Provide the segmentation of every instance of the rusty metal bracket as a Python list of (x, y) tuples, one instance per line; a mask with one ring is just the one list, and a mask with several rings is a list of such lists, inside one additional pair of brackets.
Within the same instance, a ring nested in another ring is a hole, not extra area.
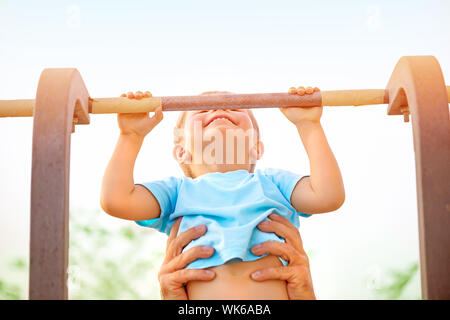
[(39, 81), (34, 112), (32, 159), (30, 243), (30, 274), (29, 299), (67, 299), (68, 232), (70, 157), (70, 142), (71, 134), (74, 130), (74, 118), (77, 124), (89, 124), (89, 97), (88, 92), (79, 73), (76, 69), (45, 69), (42, 73)]
[(450, 299), (450, 123), (447, 90), (439, 62), (432, 56), (407, 56), (400, 59), (393, 72), (386, 88), (389, 98), (388, 115), (396, 115), (403, 114), (405, 118), (411, 114), (415, 156), (419, 228), (420, 266), (421, 271), (422, 293), (424, 299)]

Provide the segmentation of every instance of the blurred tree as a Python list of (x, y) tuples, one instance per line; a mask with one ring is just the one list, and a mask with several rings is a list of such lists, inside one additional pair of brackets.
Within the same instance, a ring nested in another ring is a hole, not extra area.
[(78, 212), (71, 214), (70, 226), (69, 269), (69, 299), (160, 299), (159, 288), (156, 280), (158, 271), (163, 258), (164, 248), (155, 248), (150, 245), (154, 242), (155, 231), (150, 229), (138, 227), (131, 222), (127, 225), (119, 222), (120, 227), (107, 229), (98, 221), (98, 216), (106, 214), (98, 210), (93, 210), (87, 214)]
[(417, 276), (419, 266), (418, 262), (414, 262), (409, 264), (405, 268), (399, 269), (390, 269), (385, 273), (386, 275), (382, 284), (378, 287), (373, 289), (375, 296), (380, 299), (396, 300), (399, 299), (421, 299), (420, 292), (416, 289), (420, 288), (414, 288), (413, 292), (408, 295), (406, 292), (408, 287), (413, 281), (414, 277)]
[[(82, 210), (78, 209), (70, 213), (70, 232), (68, 281), (69, 299), (160, 299), (159, 285), (156, 280), (160, 265), (162, 261), (165, 248), (155, 247), (155, 231), (147, 228), (134, 227), (132, 221), (128, 225), (121, 222), (117, 223), (117, 228), (107, 228), (98, 220), (99, 216), (106, 214), (98, 210)], [(9, 258), (4, 257), (1, 266), (6, 266), (6, 270), (0, 273), (0, 299), (28, 299), (28, 256), (25, 257)]]

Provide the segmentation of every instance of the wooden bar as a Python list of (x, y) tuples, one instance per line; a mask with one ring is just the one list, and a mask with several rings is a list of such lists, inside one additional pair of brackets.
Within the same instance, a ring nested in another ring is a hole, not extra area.
[[(89, 113), (96, 114), (122, 113), (152, 112), (161, 105), (164, 111), (175, 111), (220, 108), (234, 107), (239, 108), (271, 108), (291, 106), (301, 106), (305, 107), (318, 105), (320, 102), (319, 97), (322, 96), (322, 106), (354, 106), (388, 104), (387, 92), (383, 89), (364, 89), (362, 90), (347, 90), (323, 91), (309, 95), (302, 96), (282, 93), (242, 94), (226, 95), (155, 97), (145, 98), (138, 100), (120, 97), (114, 98), (98, 98), (90, 99), (90, 104)], [(25, 117), (32, 116), (35, 102), (32, 98), (23, 100), (0, 100), (0, 117)], [(446, 88), (450, 93), (450, 87)]]
[(323, 101), (323, 106), (351, 106), (374, 105), (385, 104), (389, 103), (388, 96), (386, 90), (382, 89), (364, 89), (362, 90), (347, 90), (325, 91), (322, 93)]
[(206, 109), (212, 109), (239, 108), (243, 109), (250, 108), (264, 108), (285, 107), (294, 106), (307, 107), (318, 106), (322, 104), (321, 92), (314, 92), (313, 94), (300, 96), (296, 94), (280, 93), (243, 94), (234, 94), (194, 96), (184, 96), (162, 97), (162, 105), (164, 111), (199, 110)]
[[(206, 109), (212, 109), (212, 108), (223, 109), (233, 107), (245, 109), (248, 108), (274, 108), (292, 106), (308, 107), (320, 105), (320, 95), (321, 97), (323, 106), (358, 106), (388, 104), (389, 100), (386, 90), (382, 89), (358, 89), (354, 90), (345, 90), (323, 91), (309, 95), (300, 96), (295, 94), (279, 93), (241, 94), (193, 96), (174, 96), (145, 98), (138, 100), (121, 97), (111, 98), (90, 98), (89, 114), (128, 113), (152, 112), (162, 105), (163, 111), (176, 111)], [(0, 117), (26, 117), (33, 116), (33, 111), (35, 102), (32, 98), (22, 100), (0, 100)], [(450, 86), (447, 86), (447, 100), (450, 104)]]
[(151, 112), (155, 110), (161, 106), (161, 97), (156, 97), (146, 98), (138, 100), (120, 97), (118, 98), (105, 98), (91, 99), (91, 107), (90, 113), (95, 114), (123, 113), (134, 113)]

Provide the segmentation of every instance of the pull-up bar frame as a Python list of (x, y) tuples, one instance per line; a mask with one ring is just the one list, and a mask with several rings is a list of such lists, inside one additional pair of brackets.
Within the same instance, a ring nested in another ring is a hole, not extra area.
[(388, 104), (388, 115), (403, 115), (407, 122), (411, 113), (415, 155), (419, 229), (419, 239), (422, 294), (424, 299), (450, 299), (450, 124), (448, 104), (450, 100), (450, 87), (446, 87), (438, 61), (432, 56), (406, 56), (399, 60), (385, 89), (324, 91), (302, 96), (284, 93), (165, 97), (154, 97), (135, 100), (124, 98), (91, 98), (78, 71), (74, 69), (45, 69), (41, 75), (35, 100), (16, 100), (0, 101), (0, 117), (34, 116), (32, 158), (29, 299), (68, 299), (67, 281), (70, 155), (70, 138), (75, 129), (75, 125), (90, 124), (89, 114), (150, 112), (161, 106), (164, 111), (239, 107), (244, 108), (258, 108), (296, 106), (309, 107), (321, 105), (326, 106), (350, 106)]

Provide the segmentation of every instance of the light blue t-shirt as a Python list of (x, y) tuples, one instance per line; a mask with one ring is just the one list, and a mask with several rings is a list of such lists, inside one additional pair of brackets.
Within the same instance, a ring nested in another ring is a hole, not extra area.
[(179, 234), (194, 226), (205, 224), (207, 228), (207, 233), (199, 238), (192, 241), (185, 247), (184, 251), (196, 246), (211, 246), (216, 250), (210, 258), (195, 260), (185, 268), (204, 268), (222, 265), (231, 261), (254, 261), (264, 256), (254, 256), (250, 250), (252, 246), (267, 241), (277, 241), (281, 242), (285, 240), (273, 233), (262, 232), (256, 226), (266, 219), (273, 212), (286, 218), (298, 228), (299, 224), (299, 215), (306, 217), (311, 215), (297, 212), (290, 203), (291, 194), (296, 184), (303, 176), (285, 170), (275, 169), (264, 169), (250, 173), (245, 170), (239, 170), (223, 173), (217, 172), (205, 174), (194, 179), (187, 177), (170, 177), (157, 181), (139, 184), (147, 188), (158, 200), (161, 210), (160, 218), (135, 222), (139, 225), (154, 228), (168, 235), (174, 223), (178, 217), (183, 216), (179, 230)]

